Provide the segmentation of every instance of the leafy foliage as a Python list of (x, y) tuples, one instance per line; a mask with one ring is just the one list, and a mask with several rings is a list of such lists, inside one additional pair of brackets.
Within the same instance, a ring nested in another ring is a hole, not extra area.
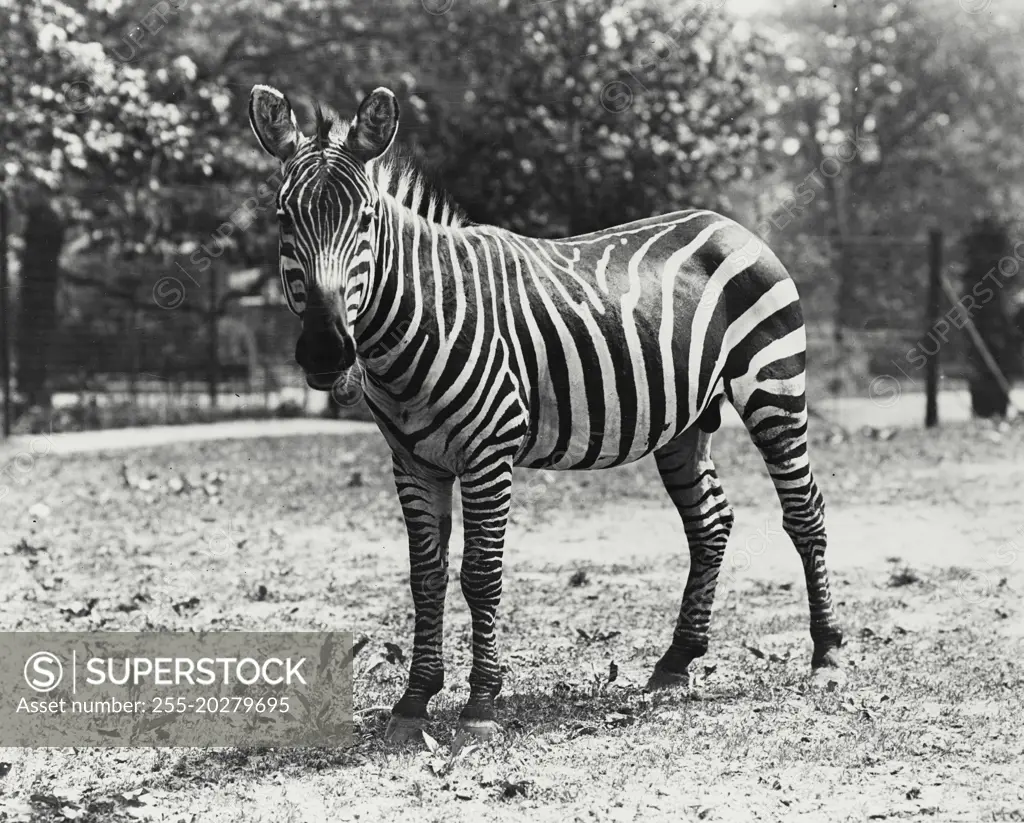
[[(800, 225), (773, 232), (770, 242), (795, 269), (816, 320), (838, 303), (844, 323), (885, 315), (893, 324), (916, 327), (920, 251), (850, 246), (851, 238), (919, 234), (926, 215), (958, 233), (976, 213), (1018, 214), (1024, 201), (1024, 71), (1015, 53), (1022, 26), (993, 0), (979, 13), (938, 0), (907, 4), (879, 0), (836, 5), (794, 0), (742, 23), (710, 0), (567, 0), (557, 3), (517, 3), (512, 0), (287, 0), (269, 5), (252, 0), (163, 0), (143, 7), (118, 0), (0, 0), (0, 100), (0, 182), (15, 202), (14, 249), (23, 245), (33, 203), (57, 214), (49, 245), (61, 251), (59, 279), (42, 272), (19, 272), (40, 287), (35, 306), (51, 305), (56, 282), (62, 289), (57, 322), (72, 319), (85, 336), (117, 342), (125, 313), (141, 312), (140, 329), (158, 351), (186, 337), (201, 348), (207, 310), (225, 313), (240, 292), (214, 294), (210, 275), (252, 265), (266, 268), (254, 291), (273, 289), (273, 166), (259, 152), (245, 123), (246, 96), (253, 83), (270, 83), (288, 92), (306, 121), (312, 99), (323, 100), (347, 117), (366, 93), (380, 84), (393, 88), (402, 103), (401, 148), (474, 219), (541, 236), (564, 236), (690, 206), (715, 206), (754, 226), (782, 208)], [(169, 276), (185, 285), (181, 311), (166, 313), (152, 298), (157, 281)], [(808, 203), (797, 188), (839, 150), (841, 173), (819, 180)], [(42, 328), (38, 339), (58, 339)]]
[(553, 4), (520, 4), (507, 1), (499, 3), (467, 2), (431, 22), (440, 32), (430, 40), (438, 48), (433, 70), (447, 81), (422, 96), (439, 115), (421, 141), (444, 147), (439, 174), (472, 217), (529, 233), (555, 236), (584, 232), (693, 205), (717, 205), (723, 183), (747, 175), (761, 138), (760, 121), (765, 90), (756, 79), (767, 49), (762, 42), (737, 37), (724, 14), (703, 3), (626, 2), (610, 10), (606, 4), (582, 0)]

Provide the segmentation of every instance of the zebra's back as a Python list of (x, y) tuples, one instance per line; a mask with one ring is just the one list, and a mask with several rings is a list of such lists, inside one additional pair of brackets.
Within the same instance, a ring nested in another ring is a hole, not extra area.
[(505, 246), (504, 285), (497, 288), (505, 308), (505, 340), (528, 420), (528, 431), (516, 458), (519, 465), (560, 469), (601, 468), (634, 461), (664, 445), (694, 424), (717, 396), (727, 392), (729, 379), (747, 369), (731, 355), (751, 337), (803, 329), (795, 289), (784, 268), (760, 240), (731, 220), (713, 212), (692, 210), (644, 220), (588, 235), (555, 241), (529, 239), (506, 233), (490, 234)]

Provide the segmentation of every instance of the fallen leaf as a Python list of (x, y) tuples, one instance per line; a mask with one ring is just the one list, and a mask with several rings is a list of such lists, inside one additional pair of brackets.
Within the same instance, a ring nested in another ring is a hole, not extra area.
[(390, 642), (385, 642), (384, 645), (388, 652), (387, 656), (388, 662), (402, 664), (406, 663), (404, 653), (398, 645)]
[(586, 571), (582, 570), (578, 570), (572, 574), (569, 579), (569, 587), (581, 587), (587, 585), (589, 581)]
[(597, 726), (587, 725), (577, 725), (569, 733), (569, 739), (573, 739), (579, 737), (589, 735), (596, 734), (598, 730)]
[(369, 642), (369, 637), (365, 635), (354, 643), (351, 649), (351, 658), (354, 659), (359, 653)]
[(180, 616), (182, 612), (190, 610), (196, 607), (200, 602), (199, 596), (193, 596), (186, 600), (171, 605), (172, 606), (173, 611)]
[(368, 662), (366, 667), (363, 671), (363, 675), (367, 676), (380, 667), (388, 663), (388, 659), (383, 655), (377, 652)]
[(14, 554), (35, 555), (48, 550), (46, 546), (31, 546), (23, 537), (19, 543), (14, 546)]
[(506, 800), (520, 796), (524, 797), (528, 796), (529, 788), (532, 784), (532, 781), (512, 781), (506, 780), (503, 787), (501, 797)]
[(59, 612), (65, 616), (65, 619), (70, 619), (86, 617), (91, 615), (93, 608), (98, 602), (98, 598), (91, 598), (84, 603), (80, 601), (72, 603), (65, 607), (59, 609)]
[(421, 734), (426, 745), (431, 754), (436, 754), (439, 748), (438, 742), (430, 735), (425, 731), (421, 729)]

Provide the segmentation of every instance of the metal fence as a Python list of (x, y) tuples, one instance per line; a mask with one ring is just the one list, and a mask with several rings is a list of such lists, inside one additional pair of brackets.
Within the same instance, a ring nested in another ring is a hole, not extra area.
[[(309, 391), (292, 357), (298, 324), (284, 304), (276, 277), (263, 277), (262, 288), (218, 309), (216, 295), (241, 291), (262, 273), (251, 270), (211, 274), (206, 292), (196, 290), (178, 303), (161, 305), (161, 283), (169, 278), (155, 274), (139, 290), (139, 299), (126, 302), (70, 280), (63, 283), (58, 302), (58, 328), (48, 351), (54, 411), (63, 426), (78, 428), (185, 422), (230, 417), (314, 414), (324, 412), (325, 395)], [(846, 261), (839, 260), (827, 237), (796, 236), (773, 245), (793, 275), (801, 295), (808, 332), (808, 395), (813, 408), (826, 409), (843, 424), (843, 408), (885, 408), (896, 392), (905, 406), (928, 406), (928, 389), (963, 392), (971, 341), (965, 328), (947, 329), (939, 346), (934, 342), (935, 306), (929, 307), (929, 290), (940, 277), (957, 290), (961, 265), (955, 245), (940, 239), (943, 255), (937, 261), (928, 238), (848, 237)], [(836, 271), (845, 264), (849, 283), (842, 336), (835, 333), (840, 292)], [(909, 422), (920, 424), (923, 413), (914, 412)], [(12, 327), (9, 309), (4, 332)], [(942, 312), (951, 298), (942, 295)]]

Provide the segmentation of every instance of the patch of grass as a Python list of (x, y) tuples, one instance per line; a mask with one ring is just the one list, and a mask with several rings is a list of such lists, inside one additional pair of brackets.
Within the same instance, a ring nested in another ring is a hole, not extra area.
[[(1018, 616), (1021, 563), (991, 567), (991, 551), (956, 566), (931, 564), (898, 528), (906, 504), (927, 505), (971, 526), (977, 544), (998, 546), (1011, 523), (1024, 469), (1011, 458), (1021, 443), (1016, 429), (1001, 446), (967, 427), (935, 436), (920, 431), (886, 442), (864, 438), (814, 446), (814, 458), (831, 513), (853, 505), (893, 523), (892, 566), (833, 575), (846, 632), (847, 685), (833, 692), (808, 688), (810, 644), (804, 591), (757, 562), (715, 607), (710, 653), (695, 664), (691, 688), (647, 695), (642, 688), (669, 639), (687, 571), (681, 545), (668, 545), (631, 560), (628, 546), (594, 544), (585, 569), (550, 544), (538, 555), (518, 555), (515, 547), (529, 526), (573, 540), (583, 523), (616, 516), (628, 506), (670, 508), (653, 465), (645, 463), (607, 472), (561, 475), (514, 510), (498, 637), (505, 685), (499, 704), (504, 730), (497, 740), (440, 769), (422, 744), (393, 748), (382, 741), (390, 707), (402, 693), (413, 625), (402, 521), (385, 446), (376, 438), (313, 437), (181, 445), (134, 453), (40, 460), (2, 504), (11, 526), (0, 543), (7, 573), (0, 578), (0, 628), (7, 630), (288, 630), (353, 629), (365, 641), (355, 662), (356, 743), (352, 749), (6, 750), (1, 809), (29, 808), (33, 820), (65, 820), (64, 806), (37, 799), (73, 785), (85, 819), (129, 820), (138, 809), (117, 796), (142, 789), (169, 820), (357, 820), (488, 820), (838, 818), (931, 816), (974, 819), (1019, 807), (1017, 765), (1024, 741), (1021, 725), (1022, 646)], [(446, 687), (434, 701), (430, 733), (444, 749), (452, 744), (471, 659), (469, 618), (454, 578), (445, 629)], [(776, 497), (758, 456), (739, 431), (715, 436), (720, 473), (732, 501), (774, 508)], [(987, 483), (963, 483), (970, 464), (985, 470)], [(46, 517), (27, 514), (40, 501), (50, 506)]]
[(913, 570), (908, 567), (904, 567), (892, 572), (890, 576), (888, 585), (894, 588), (913, 585), (922, 582), (921, 577)]

